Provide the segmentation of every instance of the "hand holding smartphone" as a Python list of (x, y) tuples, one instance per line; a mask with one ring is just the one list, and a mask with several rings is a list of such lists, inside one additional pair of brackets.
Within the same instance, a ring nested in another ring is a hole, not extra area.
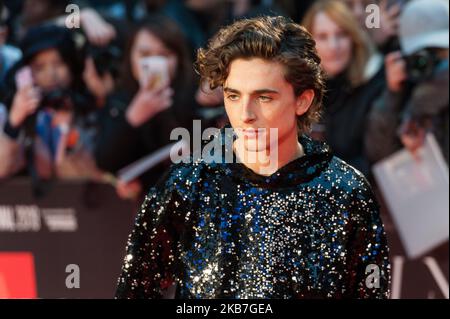
[(33, 81), (30, 67), (26, 66), (16, 72), (15, 78), (17, 90), (14, 97), (9, 116), (9, 120), (10, 124), (14, 127), (19, 127), (29, 115), (34, 114), (39, 106), (41, 98), (40, 96), (39, 89), (35, 87)]
[(15, 80), (17, 89), (19, 91), (26, 87), (30, 87), (33, 86), (33, 81), (32, 76), (31, 69), (29, 66), (25, 66), (18, 70), (15, 76)]
[(168, 62), (168, 58), (161, 56), (152, 56), (143, 58), (139, 62), (139, 78), (140, 88), (127, 110), (126, 115), (127, 121), (134, 127), (138, 127), (159, 113), (170, 107), (172, 104), (172, 99), (173, 91), (169, 86), (170, 82)]
[(169, 76), (168, 59), (163, 56), (151, 56), (142, 58), (139, 62), (140, 66), (140, 85), (142, 89), (149, 90), (158, 90), (164, 87), (168, 86), (170, 81)]

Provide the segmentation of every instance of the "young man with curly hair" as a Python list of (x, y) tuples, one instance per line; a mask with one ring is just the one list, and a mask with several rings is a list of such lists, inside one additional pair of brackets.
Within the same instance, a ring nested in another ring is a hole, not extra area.
[[(223, 88), (225, 109), (231, 125), (223, 128), (215, 138), (219, 141), (221, 160), (210, 161), (203, 157), (192, 162), (175, 164), (158, 186), (150, 190), (137, 216), (134, 229), (129, 238), (125, 259), (116, 294), (116, 298), (162, 298), (169, 289), (175, 289), (175, 298), (387, 298), (389, 294), (390, 268), (386, 238), (377, 203), (370, 186), (362, 174), (332, 154), (327, 144), (312, 140), (307, 134), (311, 125), (318, 119), (324, 89), (324, 79), (314, 41), (306, 29), (284, 17), (261, 17), (237, 22), (220, 30), (205, 48), (198, 51), (196, 70), (212, 89)], [(225, 161), (229, 154), (234, 161)]]

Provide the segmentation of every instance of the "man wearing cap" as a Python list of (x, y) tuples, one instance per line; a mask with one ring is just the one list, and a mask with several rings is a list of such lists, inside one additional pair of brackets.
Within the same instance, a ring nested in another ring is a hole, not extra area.
[(413, 0), (405, 6), (400, 16), (399, 35), (401, 50), (387, 55), (386, 60), (386, 75), (388, 87), (382, 98), (375, 102), (369, 118), (369, 125), (366, 137), (366, 147), (369, 158), (375, 162), (391, 154), (403, 146), (414, 153), (423, 143), (426, 133), (430, 132), (434, 134), (447, 161), (449, 157), (449, 64), (449, 8), (448, 1), (440, 0)]

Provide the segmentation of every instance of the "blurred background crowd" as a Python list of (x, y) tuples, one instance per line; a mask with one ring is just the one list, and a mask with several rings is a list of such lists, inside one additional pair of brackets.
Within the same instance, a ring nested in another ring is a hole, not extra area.
[[(227, 121), (223, 106), (222, 91), (201, 87), (192, 65), (196, 52), (220, 27), (240, 18), (262, 15), (285, 15), (304, 25), (313, 34), (328, 80), (322, 120), (310, 132), (314, 138), (326, 141), (337, 155), (370, 177), (373, 164), (404, 147), (413, 153), (423, 144), (426, 132), (433, 132), (448, 164), (449, 128), (448, 62), (449, 44), (448, 36), (449, 14), (447, 0), (163, 0), (100, 1), (30, 0), (5, 0), (0, 3), (0, 180), (18, 176), (28, 176), (33, 180), (36, 194), (45, 194), (45, 185), (56, 179), (79, 179), (113, 183), (120, 198), (139, 200), (170, 164), (170, 160), (164, 161), (134, 180), (125, 182), (116, 179), (116, 173), (122, 168), (170, 143), (170, 132), (176, 127), (192, 128), (192, 119), (200, 119), (203, 127), (220, 127)], [(141, 60), (150, 56), (165, 56), (168, 62), (169, 79), (165, 85), (152, 90), (142, 84)], [(68, 28), (66, 24), (71, 11), (66, 10), (71, 3), (79, 7), (79, 28)], [(378, 25), (370, 25), (371, 11), (365, 10), (374, 4), (378, 7)]]

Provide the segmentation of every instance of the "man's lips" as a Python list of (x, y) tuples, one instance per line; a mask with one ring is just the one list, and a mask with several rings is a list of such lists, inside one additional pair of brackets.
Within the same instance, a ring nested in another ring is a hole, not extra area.
[(256, 128), (248, 128), (244, 129), (241, 129), (241, 131), (244, 136), (251, 137), (257, 137), (259, 133), (260, 134), (263, 134), (265, 130), (266, 129)]

